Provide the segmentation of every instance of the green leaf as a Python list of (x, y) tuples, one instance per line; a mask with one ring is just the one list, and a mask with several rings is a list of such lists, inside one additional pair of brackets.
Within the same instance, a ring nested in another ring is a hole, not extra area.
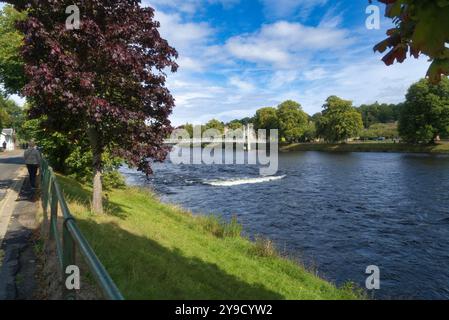
[(445, 75), (449, 76), (449, 59), (435, 59), (432, 63), (427, 73), (427, 77), (428, 77), (431, 83), (438, 83), (441, 79), (441, 75)]

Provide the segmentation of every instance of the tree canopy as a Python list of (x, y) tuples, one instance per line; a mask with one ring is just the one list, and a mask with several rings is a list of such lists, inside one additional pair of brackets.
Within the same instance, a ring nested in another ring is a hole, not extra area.
[(88, 139), (93, 158), (94, 186), (93, 210), (102, 213), (101, 184), (101, 174), (103, 166), (103, 154), (107, 152), (122, 158), (129, 164), (147, 173), (151, 173), (150, 160), (162, 161), (166, 157), (168, 150), (163, 144), (163, 140), (173, 130), (168, 119), (174, 105), (174, 99), (165, 85), (167, 70), (175, 72), (178, 66), (175, 61), (178, 53), (159, 35), (160, 24), (154, 20), (154, 9), (140, 7), (140, 1), (117, 0), (99, 1), (77, 1), (83, 16), (79, 30), (67, 30), (65, 26), (66, 16), (62, 14), (67, 4), (63, 1), (9, 1), (19, 10), (28, 9), (28, 18), (19, 26), (26, 39), (22, 52), (28, 81), (23, 91), (31, 103), (29, 114), (31, 118), (45, 119), (44, 125), (47, 130), (64, 133), (69, 140), (82, 137)]
[(226, 124), (226, 125), (229, 129), (234, 130), (242, 129), (242, 128), (244, 125), (240, 120), (236, 119), (237, 120), (232, 120), (232, 121)]
[(13, 100), (4, 98), (0, 94), (0, 128), (12, 128), (16, 130), (14, 131), (19, 131), (22, 125), (25, 116), (22, 108), (17, 105)]
[(279, 125), (278, 116), (276, 108), (270, 107), (265, 107), (256, 111), (256, 113), (254, 119), (254, 125), (256, 130), (260, 129), (264, 129), (268, 130), (273, 129), (279, 129)]
[(386, 4), (386, 11), (385, 15), (393, 20), (395, 27), (387, 31), (388, 38), (376, 45), (373, 50), (383, 53), (389, 50), (382, 59), (386, 65), (391, 65), (396, 61), (402, 63), (407, 57), (407, 53), (416, 58), (422, 54), (427, 55), (432, 62), (427, 74), (432, 83), (441, 81), (441, 75), (449, 75), (449, 49), (446, 44), (449, 43), (449, 0), (443, 0), (426, 1), (420, 0), (377, 0), (380, 2)]
[(225, 132), (224, 131), (224, 127), (225, 127), (224, 123), (218, 120), (214, 119), (213, 119), (206, 123), (206, 124), (204, 129), (206, 130), (210, 129), (214, 129), (221, 133)]
[(0, 12), (0, 84), (4, 90), (3, 94), (10, 94), (19, 93), (25, 84), (24, 62), (20, 54), (20, 49), (23, 44), (23, 35), (20, 31), (16, 29), (16, 22), (24, 20), (27, 17), (25, 13), (17, 11), (10, 5), (6, 5)]
[(317, 117), (317, 135), (329, 142), (341, 142), (347, 139), (357, 137), (363, 127), (363, 124), (361, 114), (352, 106), (352, 102), (335, 96), (332, 96), (327, 99), (322, 111), (321, 116)]
[(377, 123), (385, 123), (383, 124), (392, 123), (398, 121), (400, 112), (401, 104), (389, 104), (381, 103), (375, 102), (377, 103), (366, 105), (365, 103), (356, 109), (361, 113), (363, 122), (365, 128), (368, 128)]
[(300, 104), (296, 102), (291, 100), (287, 100), (278, 106), (277, 113), (277, 117), (279, 126), (280, 134), (281, 139), (285, 140), (289, 142), (295, 142), (301, 139), (308, 128), (308, 116), (302, 109)]
[(436, 138), (441, 135), (449, 135), (449, 81), (446, 77), (438, 84), (433, 84), (424, 79), (411, 86), (406, 96), (406, 100), (402, 109), (399, 122), (399, 132), (401, 136), (405, 141), (413, 143), (433, 143)]

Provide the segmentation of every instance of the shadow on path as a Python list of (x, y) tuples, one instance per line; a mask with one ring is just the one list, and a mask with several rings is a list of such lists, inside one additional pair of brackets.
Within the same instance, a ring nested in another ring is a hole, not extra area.
[(13, 214), (9, 223), (7, 232), (0, 249), (2, 253), (3, 257), (0, 254), (0, 300), (17, 300), (32, 299), (36, 286), (35, 281), (36, 259), (33, 246), (33, 236), (36, 226), (36, 215), (37, 209), (35, 201), (37, 196), (31, 189), (28, 179), (26, 179), (23, 185), (16, 203)]
[(15, 164), (20, 165), (24, 164), (24, 161), (23, 156), (19, 155), (10, 157), (2, 157), (1, 153), (0, 156), (0, 164)]

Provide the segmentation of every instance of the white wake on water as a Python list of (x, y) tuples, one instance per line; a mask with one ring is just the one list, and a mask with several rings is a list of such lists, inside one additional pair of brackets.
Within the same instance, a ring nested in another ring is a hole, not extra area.
[(227, 180), (210, 180), (204, 181), (205, 184), (213, 186), (235, 186), (247, 184), (255, 184), (268, 182), (273, 181), (280, 180), (286, 177), (286, 175), (281, 175), (283, 176), (270, 176), (254, 178), (233, 179)]

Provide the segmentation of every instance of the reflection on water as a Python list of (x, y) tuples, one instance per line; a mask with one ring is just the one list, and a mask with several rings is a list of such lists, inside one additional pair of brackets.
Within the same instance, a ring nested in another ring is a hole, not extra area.
[(275, 240), (279, 247), (300, 258), (307, 264), (317, 268), (320, 275), (339, 284), (351, 280), (364, 287), (366, 277), (365, 270), (368, 265), (378, 265), (381, 272), (381, 290), (375, 293), (377, 298), (409, 298), (440, 299), (449, 298), (449, 157), (410, 154), (297, 152), (280, 154), (279, 171), (274, 179), (260, 178), (258, 166), (200, 166), (161, 164), (155, 165), (155, 175), (147, 182), (144, 176), (132, 170), (123, 169), (130, 184), (149, 185), (160, 194), (163, 201), (176, 203), (197, 213), (218, 213), (227, 218), (236, 215), (249, 235), (262, 234)]

